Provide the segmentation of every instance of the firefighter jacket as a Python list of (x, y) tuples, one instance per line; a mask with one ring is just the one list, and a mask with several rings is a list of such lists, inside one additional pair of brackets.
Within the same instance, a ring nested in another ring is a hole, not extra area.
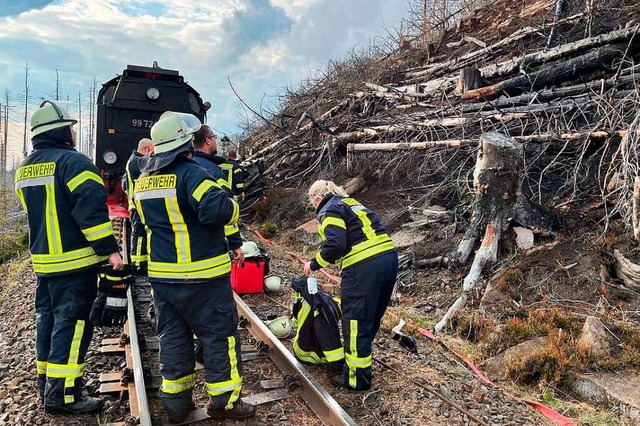
[(341, 268), (344, 269), (388, 251), (395, 250), (393, 243), (383, 227), (377, 214), (365, 207), (355, 199), (336, 195), (329, 195), (322, 200), (316, 211), (318, 221), (320, 225), (318, 231), (323, 241), (322, 245), (310, 265), (312, 270), (318, 270), (336, 262), (341, 259)]
[(213, 180), (209, 173), (193, 161), (184, 157), (178, 157), (168, 165), (152, 172), (149, 176), (142, 175), (135, 183), (134, 194), (134, 201), (141, 218), (147, 229), (149, 253), (148, 264), (148, 277), (158, 282), (201, 282), (230, 274), (231, 265), (224, 233), (224, 226), (236, 224), (239, 216), (239, 207)]
[[(213, 176), (214, 180), (227, 194), (231, 198), (233, 198), (233, 194), (229, 185), (228, 185), (226, 175), (214, 160), (214, 156), (205, 153), (201, 151), (195, 150), (193, 155), (193, 160), (206, 170)], [(231, 225), (225, 226), (225, 235), (229, 244), (229, 249), (234, 250), (242, 246), (242, 239), (238, 225)]]
[(330, 294), (320, 289), (314, 294), (309, 294), (306, 283), (308, 278), (303, 277), (292, 280), (291, 284), (293, 289), (292, 298), (294, 299), (293, 312), (297, 325), (297, 331), (293, 344), (294, 353), (298, 359), (304, 362), (315, 364), (335, 363), (340, 364), (344, 359), (344, 351), (340, 335), (339, 324), (341, 315), (339, 306)]
[(143, 157), (143, 155), (135, 150), (132, 153), (132, 154), (126, 164), (125, 171), (125, 179), (123, 179), (123, 191), (127, 194), (128, 202), (128, 207), (130, 212), (135, 211), (135, 205), (132, 199), (134, 183), (136, 179), (140, 176), (141, 172), (139, 164), (138, 159)]
[(219, 166), (225, 176), (225, 180), (232, 193), (236, 200), (239, 200), (244, 193), (245, 170), (236, 162), (231, 160), (227, 160), (219, 156), (214, 155), (212, 156), (208, 156), (210, 160)]
[(132, 198), (135, 180), (141, 175), (139, 160), (145, 156), (134, 149), (127, 163), (125, 169), (125, 177), (123, 180), (123, 191), (127, 194), (129, 215), (132, 228), (131, 249), (130, 257), (133, 264), (138, 266), (147, 261), (146, 236), (146, 231), (144, 226), (136, 209)]
[(118, 245), (114, 236), (106, 205), (107, 193), (98, 170), (89, 159), (62, 141), (48, 138), (59, 133), (51, 131), (37, 136), (33, 139), (35, 149), (21, 164), (15, 174), (15, 186), (16, 194), (27, 214), (30, 233), (30, 250), (35, 273), (40, 277), (44, 277), (73, 274), (102, 262), (111, 254), (118, 251)]

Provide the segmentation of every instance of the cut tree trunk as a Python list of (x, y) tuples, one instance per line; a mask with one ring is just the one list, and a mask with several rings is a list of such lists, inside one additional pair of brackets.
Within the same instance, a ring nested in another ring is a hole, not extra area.
[(481, 136), (476, 165), (474, 171), (474, 184), (476, 200), (469, 227), (457, 249), (449, 257), (449, 264), (456, 266), (466, 263), (480, 235), (484, 235), (469, 272), (463, 281), (463, 293), (453, 304), (434, 329), (441, 332), (453, 314), (463, 307), (471, 293), (480, 285), (482, 272), (497, 261), (500, 240), (513, 221), (526, 222), (528, 226), (539, 228), (557, 230), (559, 221), (553, 213), (543, 213), (543, 209), (536, 206), (529, 200), (524, 201), (520, 189), (521, 185), (523, 161), (523, 147), (513, 139), (498, 133), (488, 133)]

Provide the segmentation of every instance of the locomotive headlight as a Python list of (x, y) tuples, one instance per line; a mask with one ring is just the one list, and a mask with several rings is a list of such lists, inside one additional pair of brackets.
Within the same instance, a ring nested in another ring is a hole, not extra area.
[(157, 100), (160, 96), (160, 92), (157, 88), (153, 87), (152, 87), (147, 90), (146, 95), (150, 100)]
[(103, 155), (103, 159), (105, 162), (106, 163), (110, 165), (114, 164), (117, 160), (117, 155), (114, 151), (108, 150), (110, 151), (105, 151)]

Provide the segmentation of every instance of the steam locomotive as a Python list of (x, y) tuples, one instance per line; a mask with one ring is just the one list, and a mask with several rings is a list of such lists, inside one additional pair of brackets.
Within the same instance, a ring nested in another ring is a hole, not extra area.
[(121, 182), (125, 172), (125, 167), (132, 150), (136, 149), (140, 139), (150, 136), (150, 129), (164, 111), (172, 111), (190, 113), (198, 117), (202, 123), (206, 122), (206, 113), (210, 106), (210, 102), (203, 102), (199, 93), (185, 81), (178, 71), (160, 68), (154, 61), (153, 67), (130, 65), (118, 76), (104, 83), (97, 96), (96, 131), (94, 162), (100, 171), (109, 194), (108, 203), (110, 217), (128, 217), (127, 199), (122, 190)]

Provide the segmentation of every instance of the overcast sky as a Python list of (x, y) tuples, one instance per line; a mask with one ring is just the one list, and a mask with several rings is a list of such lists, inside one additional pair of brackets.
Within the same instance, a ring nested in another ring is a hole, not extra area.
[(397, 28), (407, 9), (406, 0), (55, 0), (0, 0), (0, 85), (0, 102), (4, 102), (4, 88), (9, 88), (15, 112), (12, 120), (18, 128), (13, 133), (11, 151), (17, 155), (21, 150), (25, 62), (29, 60), (31, 109), (37, 108), (38, 101), (55, 93), (55, 69), (60, 73), (62, 98), (68, 97), (76, 103), (80, 92), (86, 104), (88, 90), (95, 75), (99, 85), (121, 72), (129, 64), (150, 66), (156, 60), (162, 68), (177, 69), (213, 106), (208, 120), (219, 132), (236, 133), (243, 114), (240, 103), (232, 93), (227, 82), (227, 75), (243, 99), (256, 108), (265, 96), (276, 95), (284, 86), (295, 86), (302, 79), (323, 68), (328, 59), (339, 58), (354, 47), (368, 47), (371, 40), (386, 34), (385, 29)]

